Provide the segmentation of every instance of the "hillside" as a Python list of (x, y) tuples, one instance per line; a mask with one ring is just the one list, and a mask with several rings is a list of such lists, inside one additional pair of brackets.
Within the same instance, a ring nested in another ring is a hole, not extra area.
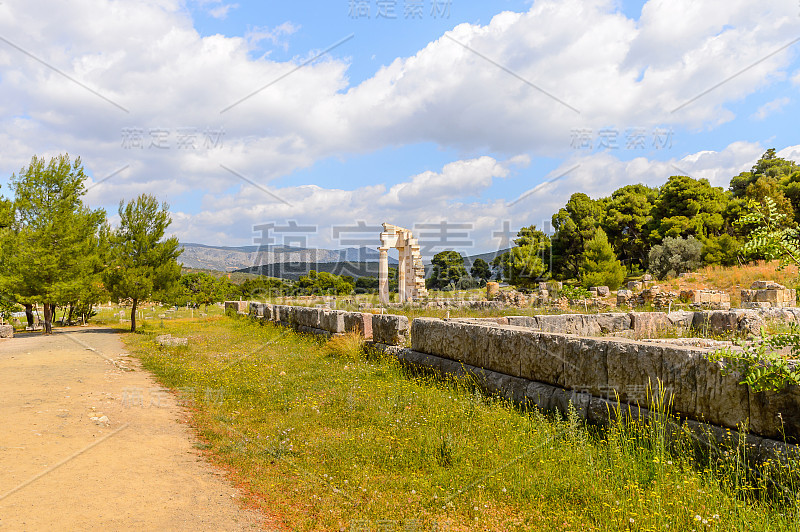
[[(227, 247), (223, 246), (214, 246), (192, 243), (183, 243), (184, 251), (178, 259), (185, 268), (212, 270), (227, 272), (243, 270), (256, 266), (280, 263), (332, 263), (352, 261), (361, 262), (377, 262), (379, 254), (377, 250), (366, 248), (348, 248), (340, 250), (317, 249), (286, 246), (266, 246), (262, 249), (258, 246)], [(390, 259), (390, 263), (396, 264), (397, 260)]]

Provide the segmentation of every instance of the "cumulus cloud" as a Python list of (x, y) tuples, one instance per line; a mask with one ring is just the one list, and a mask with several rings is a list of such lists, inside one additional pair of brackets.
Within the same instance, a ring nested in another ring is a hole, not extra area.
[[(156, 192), (174, 204), (182, 198), (200, 198), (202, 213), (176, 213), (176, 226), (186, 239), (240, 243), (259, 220), (313, 213), (325, 222), (340, 219), (398, 220), (399, 225), (451, 217), (488, 228), (503, 219), (543, 220), (565, 201), (569, 187), (595, 194), (638, 178), (661, 182), (680, 165), (721, 185), (740, 160), (757, 158), (761, 146), (744, 144), (661, 163), (644, 159), (621, 161), (608, 154), (577, 157), (569, 148), (574, 128), (675, 126), (706, 128), (734, 118), (727, 105), (790, 75), (790, 49), (783, 49), (800, 31), (794, 0), (757, 4), (743, 0), (705, 2), (649, 0), (636, 21), (619, 12), (613, 0), (537, 0), (526, 13), (501, 12), (485, 24), (459, 24), (412, 55), (396, 59), (356, 86), (348, 78), (347, 44), (314, 60), (324, 49), (300, 51), (289, 62), (251, 55), (260, 40), (280, 47), (297, 28), (289, 22), (272, 29), (257, 28), (244, 37), (200, 36), (182, 0), (151, 0), (147, 2), (12, 0), (0, 3), (0, 34), (12, 44), (0, 43), (0, 162), (6, 175), (21, 168), (33, 154), (80, 153), (93, 178), (89, 201), (105, 204), (143, 192)], [(350, 191), (307, 186), (277, 190), (304, 212), (267, 198), (251, 181), (272, 191), (270, 182), (328, 158), (423, 142), (454, 149), (461, 159), (404, 181)], [(543, 190), (534, 203), (481, 200), (481, 194), (530, 156), (566, 157), (559, 172), (581, 164), (574, 172)], [(219, 144), (205, 147), (204, 131), (224, 131)], [(232, 9), (236, 4), (201, 2), (202, 9)], [(129, 131), (140, 131), (140, 145), (130, 146)], [(186, 146), (185, 131), (196, 131), (196, 145)], [(167, 148), (158, 145), (166, 130)]]

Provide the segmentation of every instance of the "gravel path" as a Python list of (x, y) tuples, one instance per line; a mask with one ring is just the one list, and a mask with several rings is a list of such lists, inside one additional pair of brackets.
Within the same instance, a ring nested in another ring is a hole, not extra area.
[(239, 506), (240, 493), (213, 467), (201, 458), (173, 395), (158, 386), (150, 374), (140, 368), (138, 360), (125, 354), (125, 349), (116, 332), (100, 328), (70, 328), (49, 336), (33, 333), (0, 340), (0, 531), (23, 530), (255, 530), (267, 526), (257, 513)]

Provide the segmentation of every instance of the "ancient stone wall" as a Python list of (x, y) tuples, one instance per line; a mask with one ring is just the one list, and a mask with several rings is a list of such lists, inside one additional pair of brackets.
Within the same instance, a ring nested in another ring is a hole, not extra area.
[[(557, 315), (451, 319), (417, 318), (410, 322), (405, 316), (373, 314), (294, 306), (244, 303), (251, 317), (292, 327), (302, 332), (329, 335), (355, 330), (369, 339), (367, 331), (371, 330), (373, 344), (383, 349), (402, 350), (410, 337), (411, 350), (402, 351), (411, 359), (428, 357), (442, 367), (471, 367), (494, 375), (487, 389), (530, 399), (534, 396), (536, 404), (557, 407), (568, 397), (582, 397), (579, 406), (587, 412), (619, 402), (647, 409), (650, 390), (661, 388), (675, 413), (689, 420), (727, 429), (746, 428), (749, 433), (764, 438), (800, 443), (800, 387), (790, 387), (780, 392), (751, 392), (738, 375), (724, 374), (721, 364), (708, 361), (708, 349), (611, 337), (592, 338), (577, 336), (618, 331), (655, 330), (662, 326), (709, 327), (732, 330), (753, 327), (766, 317), (798, 320), (800, 309), (775, 308), (762, 312), (740, 310), (667, 313), (614, 313), (591, 315)], [(226, 302), (225, 309), (239, 312), (240, 302)]]

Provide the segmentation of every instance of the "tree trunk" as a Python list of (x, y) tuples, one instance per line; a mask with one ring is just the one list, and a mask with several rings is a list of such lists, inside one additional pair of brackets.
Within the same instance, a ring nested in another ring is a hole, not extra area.
[(52, 334), (52, 321), (54, 306), (48, 303), (44, 303), (44, 334)]
[(72, 322), (74, 307), (73, 303), (70, 303), (69, 310), (67, 318), (67, 323), (69, 324), (73, 323)]
[(33, 328), (34, 326), (34, 322), (33, 305), (29, 303), (25, 303), (27, 304), (24, 304), (27, 323), (28, 327)]
[(131, 332), (135, 332), (136, 328), (136, 313), (138, 301), (135, 297), (132, 302), (131, 321)]

